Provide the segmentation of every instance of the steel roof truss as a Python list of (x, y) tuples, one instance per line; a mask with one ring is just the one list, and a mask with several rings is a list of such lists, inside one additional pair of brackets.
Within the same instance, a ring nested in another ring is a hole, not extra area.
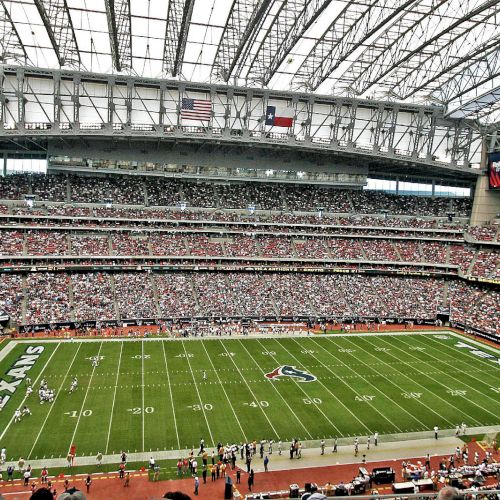
[(163, 70), (165, 74), (169, 74), (175, 77), (180, 74), (184, 57), (190, 22), (194, 6), (195, 0), (170, 0), (168, 10), (165, 37), (163, 64)]
[(3, 0), (0, 0), (0, 63), (12, 62), (13, 61), (20, 62), (26, 64), (28, 59), (26, 51), (15, 25), (12, 20), (9, 12)]
[(355, 3), (347, 6), (318, 41), (311, 52), (305, 60), (298, 72), (298, 85), (307, 90), (316, 90), (343, 61), (385, 25), (390, 22), (398, 15), (413, 4), (415, 0), (375, 0), (364, 6)]
[[(495, 22), (489, 26), (487, 22), (488, 18), (495, 17), (500, 10), (500, 4), (495, 8), (489, 9), (457, 27), (437, 40), (425, 50), (415, 54), (412, 58), (401, 65), (392, 73), (384, 84), (390, 87), (394, 93), (403, 99), (407, 98), (415, 87), (422, 85), (422, 81), (431, 80), (436, 73), (446, 71), (447, 66), (453, 61), (460, 52), (462, 46), (473, 46), (477, 50), (477, 43), (487, 42), (497, 27)], [(475, 49), (471, 54), (474, 55)]]
[(289, 0), (282, 3), (249, 65), (248, 74), (248, 81), (268, 85), (270, 81), (278, 69), (284, 62), (287, 56), (326, 7), (330, 4), (332, 0)]
[(231, 77), (240, 57), (248, 49), (247, 45), (259, 30), (268, 10), (272, 3), (271, 0), (234, 0), (233, 4), (220, 41), (214, 61), (213, 67), (219, 79), (227, 83)]
[(114, 67), (119, 72), (132, 69), (132, 44), (131, 21), (130, 0), (105, 0), (107, 18), (110, 43)]
[(61, 67), (68, 66), (81, 66), (80, 54), (71, 18), (66, 0), (33, 0), (36, 6), (46, 30), (52, 46)]

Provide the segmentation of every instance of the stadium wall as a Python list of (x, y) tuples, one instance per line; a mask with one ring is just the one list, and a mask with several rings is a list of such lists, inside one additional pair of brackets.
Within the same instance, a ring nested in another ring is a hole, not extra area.
[(489, 189), (489, 181), (488, 176), (485, 174), (477, 178), (474, 199), (471, 216), (471, 225), (479, 225), (487, 223), (496, 217), (500, 212), (500, 191), (497, 191)]

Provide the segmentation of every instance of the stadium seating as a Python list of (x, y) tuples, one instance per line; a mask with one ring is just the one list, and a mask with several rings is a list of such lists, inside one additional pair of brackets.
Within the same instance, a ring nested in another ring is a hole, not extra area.
[(320, 208), (327, 212), (342, 213), (379, 214), (386, 211), (391, 215), (445, 216), (451, 211), (458, 217), (469, 216), (472, 202), (468, 199), (456, 198), (437, 198), (408, 195), (402, 196), (373, 191), (343, 190), (313, 186), (295, 186), (283, 187), (277, 184), (243, 183), (216, 184), (205, 182), (151, 178), (144, 180), (139, 177), (123, 175), (103, 176), (51, 174), (17, 174), (0, 178), (0, 200), (22, 200), (26, 194), (34, 194), (38, 200), (57, 202), (94, 203), (103, 203), (105, 199), (112, 200), (113, 204), (149, 206), (176, 206), (182, 201), (190, 207), (212, 207), (246, 209), (251, 205), (260, 210), (285, 210), (315, 212)]
[[(120, 176), (17, 175), (0, 178), (0, 240), (2, 264), (28, 266), (57, 263), (64, 266), (85, 265), (90, 271), (44, 273), (1, 275), (0, 304), (18, 324), (41, 324), (69, 321), (170, 317), (292, 317), (413, 318), (417, 320), (435, 320), (439, 308), (451, 304), (451, 320), (464, 325), (479, 325), (487, 333), (498, 333), (498, 292), (464, 282), (446, 281), (445, 276), (459, 272), (465, 276), (488, 279), (500, 278), (498, 251), (478, 244), (497, 241), (497, 226), (468, 227), (463, 219), (450, 222), (446, 216), (451, 211), (466, 219), (470, 213), (471, 200), (394, 195), (377, 192), (272, 184), (236, 183), (218, 184), (194, 181)], [(434, 265), (450, 266), (444, 276), (421, 278), (355, 274), (307, 274), (255, 272), (198, 273), (105, 273), (90, 265), (146, 265), (163, 264), (193, 265), (193, 258), (196, 265), (210, 266), (214, 263), (245, 267), (254, 265), (256, 259), (269, 266), (336, 267), (353, 271), (368, 268), (379, 271), (411, 272), (425, 268), (429, 276), (442, 270)], [(37, 200), (34, 208), (27, 207), (22, 199), (32, 193)]]
[[(445, 284), (444, 279), (400, 278), (388, 276), (338, 275), (247, 273), (125, 273), (111, 274), (90, 272), (73, 274), (38, 273), (29, 275), (24, 286), (19, 275), (1, 275), (1, 302), (7, 304), (6, 310), (20, 323), (35, 324), (69, 320), (101, 320), (121, 318), (186, 317), (271, 317), (295, 316), (343, 318), (408, 318), (434, 320), (438, 309), (444, 302)], [(500, 318), (497, 306), (499, 292), (464, 283), (450, 283), (448, 299), (452, 305), (452, 319), (457, 323), (481, 325), (487, 332), (500, 333)], [(22, 302), (26, 301), (26, 320), (22, 318)]]

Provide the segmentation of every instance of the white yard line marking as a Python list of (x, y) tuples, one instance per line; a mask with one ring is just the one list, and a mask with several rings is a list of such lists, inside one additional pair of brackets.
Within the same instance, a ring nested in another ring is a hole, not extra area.
[(120, 368), (122, 356), (123, 348), (123, 341), (120, 347), (120, 351), (118, 365), (116, 375), (115, 385), (114, 389), (112, 405), (110, 418), (108, 431), (107, 438), (105, 453), (108, 453), (110, 437), (112, 426), (113, 417), (116, 395), (118, 387), (118, 383), (120, 372)]
[[(431, 340), (439, 346), (439, 350), (431, 345), (431, 350), (444, 354), (453, 361), (454, 366), (457, 360), (454, 355), (458, 351), (464, 354), (464, 359), (468, 361), (476, 361), (484, 363), (489, 368), (498, 368), (500, 365), (497, 363), (492, 363), (487, 360), (477, 356), (470, 356), (470, 358), (465, 355), (469, 352), (444, 343), (441, 343), (433, 338)], [(474, 369), (470, 370), (459, 369), (461, 373), (466, 373), (473, 379), (489, 387), (492, 385), (490, 383), (478, 377), (474, 376), (474, 373), (482, 372), (483, 373), (491, 374), (491, 370), (476, 368), (472, 362), (471, 364)], [(481, 393), (482, 395), (488, 397), (498, 404), (499, 400), (486, 395), (485, 393)], [(443, 347), (452, 352), (453, 354), (449, 354), (443, 351)], [(436, 359), (434, 356), (430, 356)]]
[(238, 418), (234, 408), (226, 392), (224, 385), (220, 379), (218, 371), (216, 370), (211, 358), (207, 350), (204, 342), (202, 341), (201, 343), (204, 349), (208, 359), (210, 363), (214, 370), (220, 385), (225, 395), (232, 412), (237, 423), (244, 438), (245, 442), (248, 442), (246, 435), (244, 431)]
[[(338, 397), (323, 384), (320, 379), (317, 379), (317, 382), (342, 406), (351, 414), (353, 418), (359, 422), (369, 433), (372, 433), (371, 429), (356, 416)], [(303, 388), (301, 384), (294, 380), (294, 382), (299, 389), (310, 399), (312, 403), (317, 409), (332, 426), (336, 431), (338, 435), (342, 435), (342, 432), (338, 428), (333, 422), (324, 412), (314, 400)], [(276, 341), (280, 347), (282, 347), (291, 356), (295, 359), (297, 364), (300, 365), (300, 361), (287, 349), (279, 343), (278, 339), (271, 339)], [(268, 350), (262, 343), (259, 339), (258, 341), (264, 350)], [(275, 356), (271, 356), (277, 364), (281, 364), (276, 358)]]
[[(92, 373), (91, 374), (84, 397), (74, 430), (68, 449), (68, 453), (70, 452), (72, 444), (74, 443), (74, 441), (82, 414), (92, 381), (95, 372), (96, 366), (97, 365), (93, 365)], [(103, 341), (101, 341), (101, 342), (98, 353), (97, 352), (97, 357), (99, 357), (103, 345)]]
[[(420, 420), (416, 419), (413, 415), (402, 407), (395, 401), (378, 388), (375, 384), (371, 383), (365, 376), (361, 378), (372, 387), (380, 394), (385, 398), (397, 406), (415, 421), (423, 424)], [(329, 351), (322, 346), (321, 343), (317, 342), (316, 339), (311, 339), (315, 344), (326, 352), (329, 356), (334, 358), (341, 362), (343, 366), (347, 368), (352, 372), (357, 374), (357, 372), (348, 365), (340, 360), (339, 358)], [(370, 406), (380, 415), (387, 421), (392, 425), (397, 428), (399, 432), (403, 432), (394, 422), (389, 419), (368, 401), (365, 402)], [(315, 358), (331, 373), (338, 378), (354, 392), (356, 393), (352, 387), (346, 382), (338, 377), (332, 369), (327, 365), (317, 358)], [(294, 342), (300, 345), (294, 338)], [(371, 368), (364, 363), (363, 363), (366, 367)]]
[(141, 360), (141, 365), (142, 387), (142, 441), (142, 450), (145, 451), (145, 407), (144, 400), (145, 396), (144, 383), (144, 342), (141, 342), (141, 353), (142, 351)]
[(207, 426), (208, 432), (209, 432), (212, 445), (213, 448), (216, 444), (213, 438), (212, 432), (209, 424), (207, 416), (205, 411), (205, 407), (200, 394), (191, 365), (188, 354), (186, 350), (185, 344), (183, 341), (182, 344), (187, 362), (191, 373), (200, 404)]
[(0, 352), (0, 362), (15, 348), (18, 343), (18, 342), (15, 341), (13, 340), (6, 344)]
[(167, 379), (169, 390), (172, 409), (174, 424), (176, 435), (178, 445), (178, 449), (180, 449), (180, 442), (178, 430), (176, 417), (175, 412), (175, 408), (173, 398), (171, 385), (167, 360), (165, 349), (165, 342), (162, 342), (163, 353), (165, 364)]
[[(259, 399), (255, 395), (248, 383), (242, 374), (233, 357), (231, 356), (227, 356), (232, 362), (237, 370), (241, 378), (244, 382), (252, 396), (253, 400), (257, 402)], [(267, 415), (264, 409), (261, 405), (258, 405), (273, 431), (275, 435), (279, 440), (280, 436)], [(227, 353), (229, 352), (226, 347), (223, 341), (219, 340), (221, 345)]]
[[(415, 386), (419, 386), (423, 390), (431, 394), (439, 399), (444, 402), (447, 406), (451, 406), (454, 410), (456, 412), (455, 406), (442, 398), (426, 387), (420, 384), (417, 380), (410, 377), (403, 371), (402, 371), (394, 365), (393, 369), (397, 371), (403, 377), (407, 379)], [(433, 413), (454, 428), (457, 422), (452, 422), (436, 411), (421, 400), (417, 399), (417, 401), (421, 401), (423, 405), (427, 408)], [(368, 350), (362, 347), (361, 343), (353, 344), (381, 363), (386, 364), (382, 359), (382, 357), (378, 357), (373, 354)], [(392, 382), (395, 386), (399, 387), (402, 392), (408, 392), (397, 385), (396, 383)], [(395, 356), (388, 353), (383, 353), (383, 354), (391, 356), (395, 358)], [(403, 360), (403, 364), (408, 365)], [(386, 365), (389, 366), (391, 369), (391, 365)], [(393, 344), (388, 344), (391, 346)], [(329, 339), (330, 341), (333, 339)]]
[[(49, 358), (35, 380), (32, 385), (35, 386), (38, 381), (43, 374), (59, 347), (60, 345), (59, 343), (54, 350), (49, 357)], [(14, 413), (11, 418), (0, 436), (0, 442), (8, 430), (14, 419)], [(26, 395), (18, 406), (18, 408), (21, 408), (24, 404), (27, 398), (27, 396)]]
[(46, 424), (58, 398), (62, 391), (67, 377), (72, 367), (80, 349), (82, 344), (79, 344), (77, 349), (70, 364), (69, 365), (67, 370), (57, 392), (55, 396), (54, 401), (50, 404), (50, 408), (46, 416), (42, 425), (41, 426), (37, 436), (29, 453), (27, 458), (30, 459), (33, 452)]
[[(285, 404), (289, 410), (288, 415), (293, 415), (299, 424), (310, 438), (313, 439), (313, 437), (307, 428), (304, 424), (304, 422), (299, 419), (295, 411), (291, 408), (289, 404), (286, 400), (281, 394), (273, 383), (271, 383), (271, 386), (282, 400)], [(265, 376), (265, 372), (260, 366), (245, 346), (241, 341), (241, 339), (238, 339), (242, 347), (246, 352), (248, 356), (262, 373)], [(238, 368), (235, 363), (235, 365), (239, 372), (241, 377), (245, 381), (241, 373)], [(257, 400), (253, 394), (253, 392), (249, 389), (253, 396), (254, 400)], [(269, 381), (263, 380), (264, 383), (269, 384)], [(259, 406), (264, 413), (263, 408), (259, 405)]]
[[(384, 396), (419, 423), (425, 426), (425, 424), (401, 406), (394, 400), (392, 396), (388, 396), (375, 385), (368, 381), (366, 376), (358, 375), (362, 378)], [(339, 357), (332, 352), (327, 349), (318, 342), (317, 339), (312, 339), (315, 343), (331, 356), (342, 363), (342, 365), (348, 367), (352, 371), (356, 373), (349, 365), (341, 361)], [(365, 366), (374, 372), (379, 376), (378, 372), (376, 370), (373, 366), (369, 365), (361, 360), (360, 358), (356, 358), (357, 362)], [(396, 384), (390, 379), (386, 378), (387, 381), (399, 390), (404, 390)], [(417, 400), (420, 404), (424, 404), (421, 401)], [(359, 344), (354, 344), (355, 347)], [(331, 369), (328, 370), (331, 371)]]
[[(449, 331), (449, 334), (458, 339), (462, 342), (467, 342), (475, 345), (496, 354), (498, 356), (500, 353), (500, 347), (496, 347), (476, 340), (469, 337), (465, 335), (462, 335), (452, 331)], [(434, 337), (433, 340), (435, 340)]]
[[(428, 362), (416, 357), (415, 355), (408, 352), (399, 347), (395, 344), (391, 344), (396, 349), (411, 356), (413, 358), (420, 361), (426, 365), (431, 366), (440, 373), (446, 376), (449, 376), (449, 374), (438, 368), (433, 366)], [(459, 397), (473, 404), (473, 405), (496, 418), (498, 417), (498, 415), (488, 410), (481, 405), (475, 402), (474, 398), (463, 396), (457, 396)], [(466, 382), (458, 381), (458, 383), (463, 385), (483, 396), (484, 394), (468, 384)], [(450, 388), (442, 383), (438, 381), (439, 385), (447, 389)], [(436, 360), (440, 361), (439, 359), (427, 353), (430, 357)], [(462, 409), (462, 413), (466, 414)]]

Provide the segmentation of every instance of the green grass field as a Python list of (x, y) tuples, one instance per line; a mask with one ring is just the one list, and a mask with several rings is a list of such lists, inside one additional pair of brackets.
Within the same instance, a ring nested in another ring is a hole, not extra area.
[[(431, 335), (407, 334), (356, 336), (314, 336), (310, 337), (183, 340), (37, 342), (2, 344), (7, 353), (0, 363), (0, 377), (9, 384), (15, 379), (7, 374), (30, 346), (44, 346), (44, 350), (27, 373), (33, 381), (34, 392), (26, 401), (33, 414), (14, 424), (12, 420), (14, 410), (25, 403), (25, 385), (22, 380), (0, 414), (0, 447), (6, 447), (9, 459), (23, 456), (28, 459), (65, 457), (72, 443), (77, 444), (77, 455), (116, 454), (122, 449), (131, 452), (195, 448), (202, 436), (208, 444), (266, 439), (289, 441), (294, 437), (304, 440), (338, 437), (366, 436), (376, 431), (383, 434), (429, 430), (436, 425), (445, 430), (465, 421), (469, 427), (500, 424), (500, 351), (483, 346), (476, 349), (495, 357), (484, 358), (471, 351), (475, 344), (452, 334)], [(284, 365), (291, 365), (317, 377), (308, 382), (284, 376), (269, 380), (265, 375)], [(43, 376), (57, 393), (54, 403), (39, 404), (37, 390)], [(79, 378), (78, 390), (71, 395), (68, 390), (72, 376)], [(98, 366), (93, 369), (91, 359), (94, 355), (102, 358)], [(456, 347), (460, 341), (470, 347)]]

